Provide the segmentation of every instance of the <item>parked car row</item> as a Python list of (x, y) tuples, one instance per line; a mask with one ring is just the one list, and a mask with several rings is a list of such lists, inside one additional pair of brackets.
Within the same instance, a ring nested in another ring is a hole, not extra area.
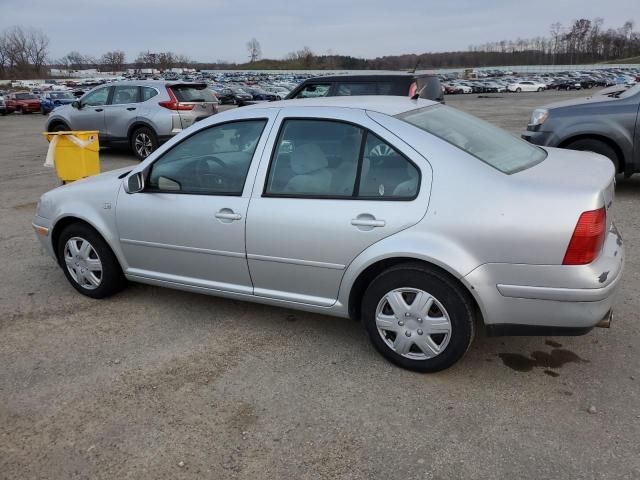
[(498, 70), (492, 70), (480, 71), (466, 74), (477, 78), (467, 79), (460, 78), (460, 74), (452, 74), (440, 75), (440, 79), (447, 94), (475, 93), (490, 93), (540, 91), (548, 89), (561, 90), (571, 90), (590, 89), (596, 87), (606, 87), (616, 85), (624, 85), (631, 86), (640, 80), (640, 69), (631, 67), (625, 70), (617, 69), (601, 69), (585, 71), (546, 73), (542, 73), (530, 75), (519, 75), (514, 72), (505, 72)]

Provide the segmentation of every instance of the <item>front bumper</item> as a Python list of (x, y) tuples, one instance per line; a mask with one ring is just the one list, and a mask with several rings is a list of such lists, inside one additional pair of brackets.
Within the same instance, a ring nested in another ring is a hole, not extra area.
[(552, 132), (532, 130), (528, 129), (522, 133), (521, 137), (525, 140), (533, 144), (541, 146), (556, 146), (558, 143), (556, 135)]
[(486, 325), (490, 326), (505, 325), (529, 327), (546, 327), (558, 329), (589, 329), (598, 324), (612, 309), (616, 292), (621, 281), (625, 259), (623, 242), (616, 228), (612, 224), (599, 258), (589, 265), (571, 266), (556, 265), (484, 264), (468, 274), (465, 279), (476, 294)]
[(33, 220), (32, 223), (37, 238), (44, 250), (52, 257), (56, 260), (56, 257), (52, 243), (51, 238), (52, 228), (50, 220), (44, 218), (36, 215)]

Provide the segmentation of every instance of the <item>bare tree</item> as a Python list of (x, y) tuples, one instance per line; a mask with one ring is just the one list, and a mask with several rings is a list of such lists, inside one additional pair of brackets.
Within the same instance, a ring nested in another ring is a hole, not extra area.
[(252, 38), (246, 45), (247, 49), (249, 53), (249, 59), (250, 63), (253, 63), (260, 59), (262, 55), (261, 46), (256, 38)]
[(124, 51), (118, 50), (112, 50), (114, 51), (109, 51), (102, 55), (99, 62), (102, 65), (108, 67), (110, 71), (118, 71), (122, 69), (126, 61), (126, 56)]

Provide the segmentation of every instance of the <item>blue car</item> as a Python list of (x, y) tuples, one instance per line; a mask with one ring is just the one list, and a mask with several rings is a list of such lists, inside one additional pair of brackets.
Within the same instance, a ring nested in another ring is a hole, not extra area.
[(69, 91), (53, 91), (42, 94), (41, 99), (41, 111), (42, 115), (46, 115), (59, 106), (69, 104), (71, 104), (77, 98)]

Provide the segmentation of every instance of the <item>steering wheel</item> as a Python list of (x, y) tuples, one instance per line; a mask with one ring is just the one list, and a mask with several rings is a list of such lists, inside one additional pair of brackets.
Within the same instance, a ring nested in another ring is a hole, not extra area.
[(392, 148), (387, 145), (383, 144), (379, 144), (370, 150), (370, 155), (374, 157), (379, 157), (384, 156), (384, 157), (393, 155), (393, 151)]
[(199, 183), (202, 188), (211, 188), (211, 180), (216, 185), (221, 185), (224, 183), (224, 179), (219, 173), (214, 171), (210, 162), (216, 163), (217, 164), (224, 169), (226, 169), (226, 164), (219, 158), (212, 155), (203, 155), (197, 162), (195, 168), (196, 177)]

